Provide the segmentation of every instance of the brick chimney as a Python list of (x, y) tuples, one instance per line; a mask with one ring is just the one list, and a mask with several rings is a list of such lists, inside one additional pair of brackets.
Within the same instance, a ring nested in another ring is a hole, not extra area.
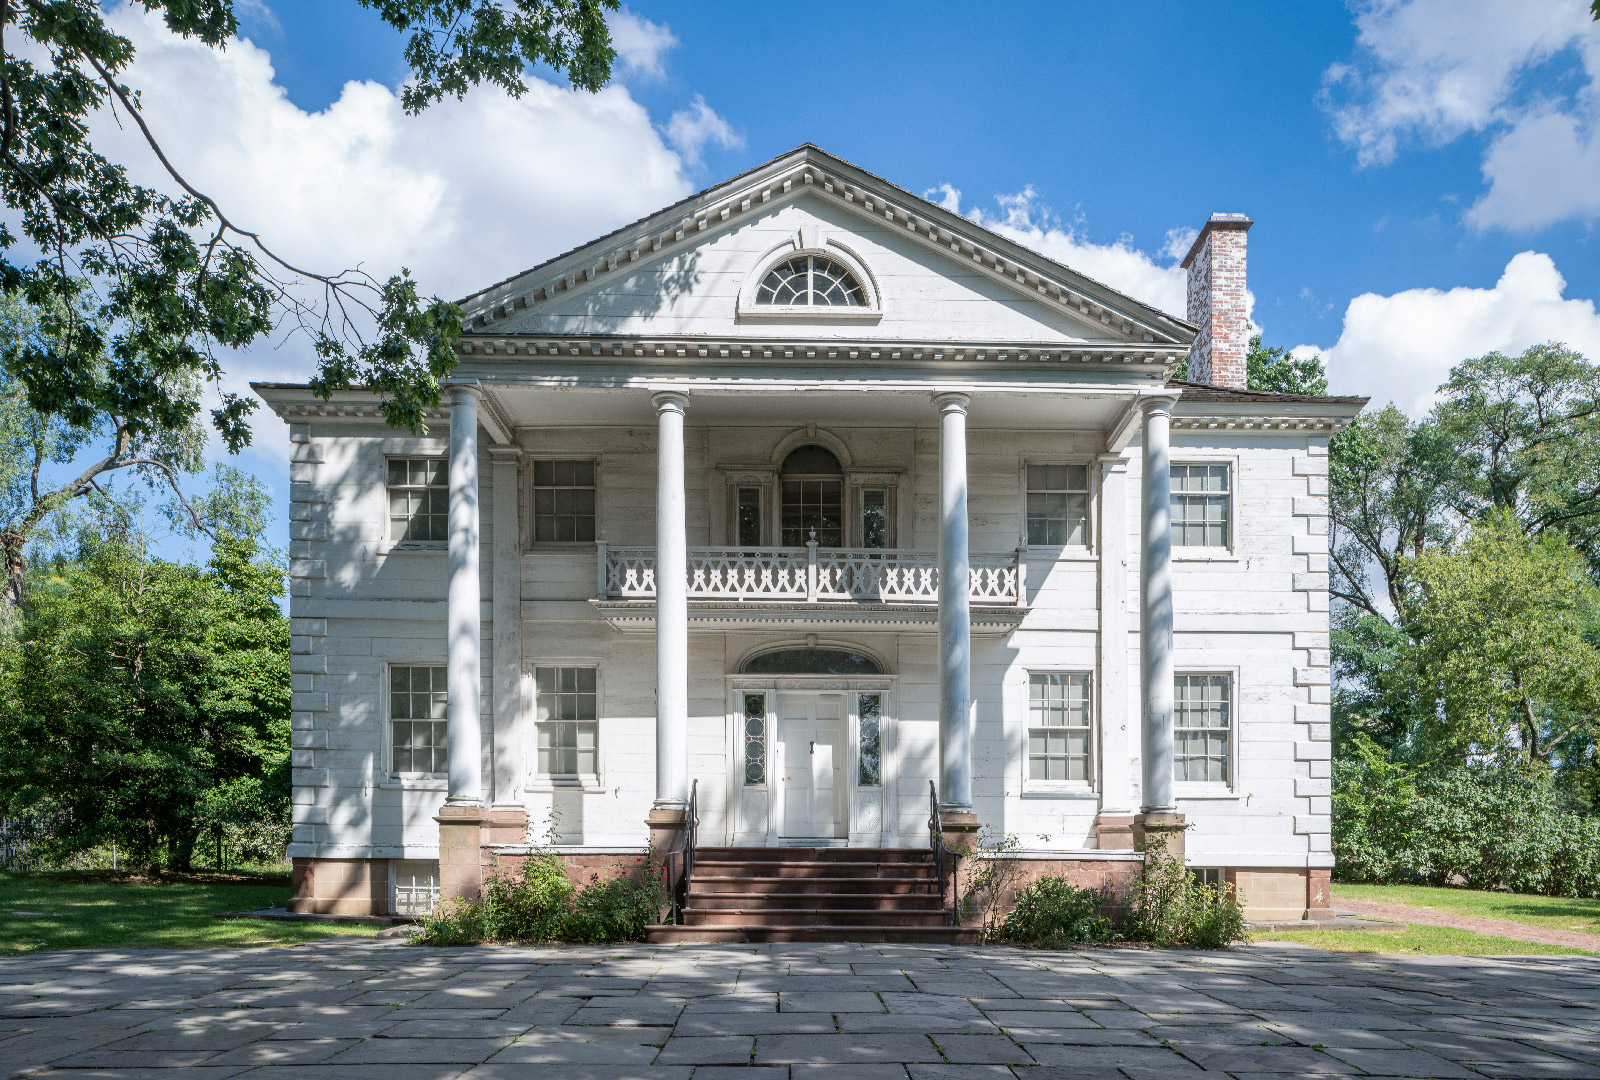
[(1213, 212), (1181, 264), (1187, 271), (1187, 319), (1200, 328), (1188, 355), (1188, 381), (1243, 390), (1247, 385), (1246, 360), (1249, 336), (1246, 289), (1246, 235), (1253, 222), (1243, 214)]

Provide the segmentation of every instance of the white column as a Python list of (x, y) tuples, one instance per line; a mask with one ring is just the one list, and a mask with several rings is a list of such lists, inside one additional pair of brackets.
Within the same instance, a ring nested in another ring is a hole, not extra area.
[(521, 693), (522, 642), (520, 580), (521, 542), (519, 512), (519, 460), (521, 452), (516, 446), (490, 448), (492, 465), (493, 549), (492, 560), (493, 664), (492, 686), (493, 714), (493, 800), (496, 805), (518, 805), (518, 789), (523, 773), (524, 738)]
[(476, 382), (449, 386), (450, 414), (448, 484), (447, 703), (448, 803), (461, 805), (482, 805), (481, 670), (481, 612), (478, 432), (478, 411), (481, 391)]
[(940, 682), (940, 807), (955, 812), (972, 812), (971, 727), (971, 694), (969, 532), (967, 503), (966, 410), (970, 400), (966, 394), (939, 394), (934, 401), (940, 411), (940, 538), (938, 554), (938, 610)]
[(1105, 817), (1131, 817), (1136, 808), (1132, 798), (1131, 753), (1129, 728), (1134, 719), (1130, 699), (1128, 591), (1129, 557), (1128, 458), (1117, 454), (1101, 456), (1098, 488), (1099, 624), (1100, 814)]
[(1173, 700), (1174, 696), (1169, 443), (1172, 400), (1150, 399), (1143, 404), (1143, 446), (1140, 625), (1142, 724), (1142, 812), (1175, 811), (1173, 791)]
[(686, 516), (684, 461), (684, 413), (688, 399), (683, 393), (663, 391), (652, 396), (658, 415), (658, 478), (656, 516), (657, 545), (655, 562), (657, 699), (656, 742), (656, 809), (684, 809), (688, 803), (687, 755), (688, 663)]

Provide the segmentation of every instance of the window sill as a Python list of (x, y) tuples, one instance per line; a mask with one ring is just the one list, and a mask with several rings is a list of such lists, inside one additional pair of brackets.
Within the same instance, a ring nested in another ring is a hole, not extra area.
[(1174, 800), (1238, 800), (1245, 797), (1226, 784), (1199, 784), (1191, 787), (1179, 784), (1174, 787)]
[(447, 542), (443, 541), (429, 542), (412, 541), (393, 544), (386, 548), (381, 548), (376, 552), (380, 556), (409, 555), (441, 555), (447, 553)]
[(535, 541), (528, 544), (524, 549), (524, 554), (535, 555), (545, 554), (552, 555), (583, 553), (593, 557), (598, 541)]
[(1098, 559), (1098, 554), (1086, 545), (1026, 545), (1025, 550), (1028, 562), (1060, 562), (1093, 561)]
[(382, 789), (408, 790), (447, 791), (448, 781), (446, 777), (400, 777), (388, 776), (379, 781), (376, 786)]
[(526, 792), (539, 793), (574, 792), (585, 794), (603, 794), (608, 790), (598, 777), (587, 777), (570, 779), (550, 778), (533, 778), (523, 784), (522, 790)]
[(1235, 563), (1243, 561), (1243, 556), (1229, 549), (1220, 548), (1215, 549), (1196, 547), (1174, 548), (1171, 559), (1175, 562), (1198, 562)]
[(1097, 800), (1100, 794), (1094, 789), (1082, 787), (1063, 787), (1025, 786), (1021, 794), (1023, 799), (1054, 799)]
[(800, 320), (830, 322), (868, 322), (882, 320), (882, 310), (857, 307), (834, 307), (826, 305), (783, 306), (765, 305), (758, 308), (753, 306), (741, 308), (738, 312), (738, 320), (781, 322)]

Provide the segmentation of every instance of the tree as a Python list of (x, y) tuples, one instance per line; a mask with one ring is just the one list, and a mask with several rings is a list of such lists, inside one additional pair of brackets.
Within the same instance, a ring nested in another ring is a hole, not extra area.
[(285, 802), (273, 783), (287, 768), (289, 689), (287, 621), (279, 609), (282, 569), (260, 559), (252, 542), (223, 533), (206, 569), (153, 559), (136, 541), (113, 533), (31, 588), (18, 645), (8, 653), (10, 702), (0, 717), (0, 792), (8, 812), (31, 811), (56, 817), (58, 845), (69, 851), (114, 840), (134, 858), (186, 870), (201, 829), (245, 808)]
[(1408, 559), (1407, 572), (1416, 583), (1417, 595), (1408, 612), (1418, 654), (1411, 667), (1422, 676), (1418, 694), (1437, 694), (1438, 707), (1425, 710), (1434, 732), (1422, 732), (1429, 742), (1471, 754), (1519, 752), (1530, 762), (1544, 762), (1572, 736), (1594, 728), (1600, 709), (1600, 651), (1592, 638), (1600, 622), (1600, 590), (1590, 581), (1585, 560), (1559, 534), (1531, 537), (1508, 510), (1496, 510), (1478, 521), (1455, 551), (1430, 550)]
[[(1246, 361), (1247, 388), (1252, 390), (1313, 395), (1325, 395), (1328, 389), (1326, 374), (1320, 355), (1298, 358), (1282, 347), (1266, 347), (1261, 334), (1255, 334), (1250, 338)], [(1188, 365), (1186, 360), (1175, 369), (1173, 379), (1188, 380)]]
[[(133, 442), (192, 429), (208, 387), (221, 397), (209, 420), (232, 450), (247, 444), (253, 400), (224, 390), (219, 351), (244, 347), (281, 328), (309, 335), (320, 363), (312, 385), (322, 396), (359, 383), (376, 392), (388, 422), (422, 431), (424, 410), (438, 403), (439, 379), (453, 368), (462, 312), (436, 297), (425, 301), (403, 267), (383, 281), (360, 270), (315, 271), (292, 264), (188, 179), (164, 152), (141, 111), (137, 89), (122, 81), (135, 54), (132, 44), (109, 27), (100, 0), (0, 0), (0, 196), (22, 235), (0, 224), (0, 292), (22, 294), (41, 315), (43, 332), (5, 358), (5, 371), (25, 388), (29, 407), (82, 431), (106, 416), (119, 417)], [(604, 16), (619, 0), (354, 0), (409, 38), (404, 53), (412, 72), (402, 100), (411, 114), (485, 81), (520, 96), (526, 66), (541, 62), (566, 75), (574, 87), (595, 92), (608, 81), (614, 57)], [(124, 164), (101, 155), (90, 136), (89, 119), (102, 108), (142, 136), (170, 179), (171, 194), (131, 182)], [(159, 12), (170, 32), (221, 49), (237, 33), (236, 0), (135, 0), (146, 11)]]

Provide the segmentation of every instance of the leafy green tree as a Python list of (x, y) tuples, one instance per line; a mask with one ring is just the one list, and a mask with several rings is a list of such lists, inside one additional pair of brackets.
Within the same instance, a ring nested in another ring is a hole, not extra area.
[(287, 621), (279, 609), (282, 569), (260, 559), (252, 542), (223, 533), (206, 568), (164, 562), (115, 534), (59, 567), (49, 579), (31, 586), (18, 643), (7, 657), (9, 706), (0, 717), (0, 796), (6, 811), (45, 813), (58, 819), (58, 846), (67, 851), (115, 840), (133, 858), (186, 870), (201, 829), (255, 813), (287, 817), (289, 673)]
[(1600, 650), (1593, 641), (1600, 619), (1600, 592), (1589, 578), (1585, 560), (1557, 534), (1531, 538), (1510, 511), (1499, 510), (1481, 519), (1455, 551), (1428, 551), (1409, 559), (1407, 570), (1417, 587), (1408, 614), (1418, 653), (1411, 666), (1421, 677), (1416, 692), (1437, 697), (1438, 708), (1427, 708), (1423, 740), (1465, 754), (1519, 754), (1531, 762), (1543, 762), (1579, 732), (1592, 731), (1600, 711)]
[[(221, 397), (209, 419), (232, 450), (247, 444), (253, 400), (224, 390), (221, 351), (247, 346), (279, 328), (309, 334), (320, 362), (313, 385), (323, 396), (359, 383), (379, 393), (387, 420), (420, 431), (425, 409), (438, 403), (439, 379), (453, 368), (462, 314), (452, 303), (423, 297), (404, 268), (382, 281), (358, 269), (320, 272), (293, 264), (184, 176), (164, 152), (142, 110), (137, 88), (123, 81), (136, 54), (131, 42), (109, 28), (101, 0), (0, 0), (0, 192), (10, 224), (0, 225), (0, 291), (22, 294), (42, 315), (44, 332), (5, 357), (5, 370), (25, 388), (29, 407), (77, 429), (93, 429), (105, 415), (119, 417), (134, 442), (192, 429), (208, 387)], [(408, 38), (404, 54), (412, 71), (402, 101), (412, 114), (485, 81), (520, 96), (526, 66), (541, 62), (565, 74), (575, 87), (595, 92), (608, 80), (614, 57), (604, 16), (619, 0), (354, 0)], [(236, 0), (136, 0), (178, 36), (221, 49), (237, 32)], [(91, 137), (89, 118), (102, 109), (144, 139), (167, 174), (169, 192), (133, 183), (123, 163), (101, 154)]]
[[(1247, 388), (1252, 390), (1313, 395), (1325, 395), (1328, 389), (1326, 374), (1320, 355), (1298, 358), (1282, 347), (1264, 345), (1262, 335), (1255, 334), (1250, 338), (1246, 361)], [(1187, 360), (1174, 371), (1174, 379), (1188, 380)]]

